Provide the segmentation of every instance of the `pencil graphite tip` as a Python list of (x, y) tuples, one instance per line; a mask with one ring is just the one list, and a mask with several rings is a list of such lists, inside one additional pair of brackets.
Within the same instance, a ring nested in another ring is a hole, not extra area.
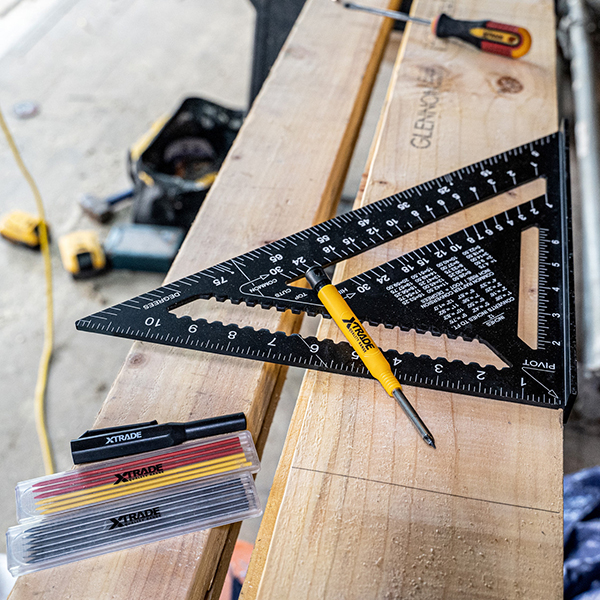
[(434, 440), (432, 436), (428, 435), (427, 435), (423, 437), (423, 438), (426, 443), (433, 448), (436, 449), (435, 441)]

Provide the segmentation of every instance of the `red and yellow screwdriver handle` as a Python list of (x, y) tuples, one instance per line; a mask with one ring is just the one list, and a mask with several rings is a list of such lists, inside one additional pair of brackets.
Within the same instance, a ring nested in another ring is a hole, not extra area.
[(393, 374), (390, 365), (380, 350), (362, 326), (360, 322), (336, 288), (331, 283), (325, 271), (319, 267), (313, 267), (306, 274), (306, 278), (317, 293), (320, 300), (354, 349), (373, 377), (379, 381), (387, 393), (392, 396), (394, 390), (401, 389), (401, 385)]
[(485, 52), (497, 54), (513, 58), (519, 58), (527, 54), (531, 46), (531, 36), (527, 29), (520, 27), (489, 21), (469, 21), (455, 20), (442, 12), (431, 24), (433, 34), (440, 38), (455, 37), (461, 39)]

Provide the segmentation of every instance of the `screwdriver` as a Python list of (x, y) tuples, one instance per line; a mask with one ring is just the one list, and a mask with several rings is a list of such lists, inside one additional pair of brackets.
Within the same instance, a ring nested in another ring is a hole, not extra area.
[(312, 288), (316, 291), (319, 298), (344, 335), (348, 340), (372, 376), (379, 381), (387, 393), (395, 398), (425, 442), (430, 446), (436, 448), (433, 436), (412, 406), (404, 394), (400, 384), (394, 375), (388, 362), (380, 350), (362, 326), (360, 322), (336, 288), (331, 283), (330, 279), (321, 267), (312, 267), (306, 273), (306, 278)]
[[(433, 34), (439, 38), (456, 37), (472, 45), (485, 52), (497, 54), (515, 59), (524, 56), (529, 50), (531, 46), (531, 36), (527, 29), (519, 27), (486, 20), (474, 21), (457, 20), (443, 13), (433, 20), (416, 17), (401, 12), (370, 7), (350, 2), (342, 2), (345, 8), (359, 10), (405, 22), (411, 22), (430, 26)], [(341, 3), (340, 0), (332, 1)]]

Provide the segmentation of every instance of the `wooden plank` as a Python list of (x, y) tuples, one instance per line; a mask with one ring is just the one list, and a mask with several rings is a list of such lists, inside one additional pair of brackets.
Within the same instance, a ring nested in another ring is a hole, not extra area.
[[(270, 489), (268, 502), (263, 514), (252, 557), (240, 596), (241, 600), (255, 600), (271, 540), (275, 524), (285, 489), (293, 455), (297, 444), (301, 424), (305, 414), (307, 401), (310, 394), (311, 385), (317, 372), (307, 371), (304, 378), (302, 390), (297, 400), (283, 448), (279, 463)], [(384, 61), (393, 63), (397, 54), (398, 40), (391, 37), (385, 51)], [(364, 192), (368, 174), (364, 172), (361, 178), (357, 199), (357, 203)], [(367, 160), (367, 165), (371, 164), (375, 145), (372, 143)], [(374, 139), (378, 139), (382, 121), (379, 117)], [(384, 106), (388, 103), (387, 97)]]
[(537, 349), (538, 335), (538, 308), (539, 274), (538, 264), (539, 260), (539, 227), (531, 227), (521, 233), (521, 253), (519, 287), (519, 311), (518, 336), (533, 349)]
[[(391, 24), (363, 18), (322, 0), (309, 1), (244, 125), (166, 280), (173, 280), (289, 234), (329, 217), (335, 207)], [(135, 343), (94, 425), (98, 427), (156, 419), (160, 421), (182, 421), (244, 410), (254, 437), (258, 440), (281, 369), (276, 366), (182, 350)], [(228, 562), (236, 525), (184, 536), (20, 577), (10, 598), (124, 598), (201, 598), (218, 595), (217, 584), (224, 570), (216, 570), (221, 557)], [(190, 306), (189, 314), (213, 320), (291, 331), (300, 323), (293, 315), (200, 301)], [(373, 1), (377, 7), (387, 3)]]
[[(295, 447), (287, 447), (277, 477), (286, 480), (284, 494), (273, 498), (277, 515), (273, 531), (260, 531), (271, 540), (267, 551), (260, 542), (252, 562), (264, 562), (264, 569), (250, 568), (244, 599), (293, 598), (562, 598), (562, 412), (414, 388), (404, 388), (437, 439), (438, 450), (431, 450), (419, 439), (400, 410), (375, 383), (317, 373), (307, 375), (292, 426)], [(558, 121), (555, 91), (554, 21), (552, 3), (546, 0), (498, 3), (464, 0), (452, 3), (437, 1), (417, 5), (419, 16), (431, 17), (443, 10), (461, 18), (485, 18), (522, 24), (533, 32), (534, 46), (524, 61), (510, 61), (478, 53), (458, 43), (432, 39), (425, 29), (412, 28), (404, 41), (373, 162), (362, 203), (370, 202), (557, 130)], [(428, 242), (436, 232), (421, 230), (409, 242), (404, 238), (345, 263), (336, 272), (338, 279), (348, 277)], [(387, 330), (370, 329), (381, 345), (425, 354), (446, 355), (446, 339)], [(321, 325), (320, 335), (341, 339), (334, 326), (328, 322)], [(475, 210), (464, 222), (477, 222), (483, 213)], [(520, 202), (531, 190), (522, 190), (520, 197), (507, 203)], [(445, 225), (439, 225), (438, 237), (444, 236)], [(497, 206), (505, 207), (506, 199), (496, 200)]]

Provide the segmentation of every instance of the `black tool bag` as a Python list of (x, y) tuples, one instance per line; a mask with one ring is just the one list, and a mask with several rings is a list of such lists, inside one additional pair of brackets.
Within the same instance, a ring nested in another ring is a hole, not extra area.
[(130, 174), (134, 183), (133, 221), (137, 223), (176, 226), (187, 230), (191, 225), (215, 177), (241, 126), (244, 116), (244, 111), (228, 109), (207, 100), (199, 98), (188, 98), (160, 129), (160, 121), (130, 150), (129, 157)]

